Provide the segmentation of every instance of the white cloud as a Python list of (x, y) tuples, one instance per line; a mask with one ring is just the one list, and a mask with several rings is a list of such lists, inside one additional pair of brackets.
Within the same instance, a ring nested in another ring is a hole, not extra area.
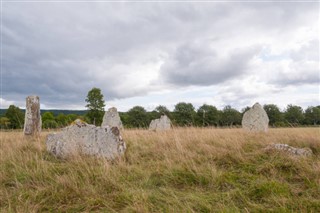
[(0, 108), (7, 108), (11, 105), (14, 104), (14, 101), (6, 100), (2, 98), (0, 98)]

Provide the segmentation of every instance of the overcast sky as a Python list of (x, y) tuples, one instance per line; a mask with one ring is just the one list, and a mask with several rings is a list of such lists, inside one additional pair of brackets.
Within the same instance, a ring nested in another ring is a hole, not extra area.
[(320, 105), (319, 77), (319, 2), (298, 3), (288, 2), (143, 2), (107, 2), (19, 1), (3, 1), (1, 11), (2, 89), (1, 108), (6, 108), (12, 103), (24, 109), (26, 95), (39, 95), (42, 109), (84, 109), (86, 96), (89, 90), (94, 87), (101, 88), (108, 107), (115, 106), (122, 112), (139, 105), (151, 110), (161, 104), (172, 110), (175, 104), (182, 101), (192, 103), (196, 108), (205, 103), (214, 105), (220, 109), (229, 104), (239, 110), (256, 102), (263, 104), (274, 103), (282, 109), (288, 104), (295, 104), (303, 107)]

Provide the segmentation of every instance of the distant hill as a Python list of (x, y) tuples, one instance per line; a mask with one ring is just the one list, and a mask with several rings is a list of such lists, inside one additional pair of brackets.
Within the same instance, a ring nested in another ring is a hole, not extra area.
[[(51, 112), (56, 116), (61, 113), (66, 115), (70, 114), (83, 115), (88, 111), (86, 110), (64, 110), (48, 109), (41, 109), (41, 114), (45, 113), (46, 112)], [(6, 111), (8, 109), (0, 109), (0, 115), (3, 115)], [(25, 109), (22, 109), (23, 113), (25, 113)]]

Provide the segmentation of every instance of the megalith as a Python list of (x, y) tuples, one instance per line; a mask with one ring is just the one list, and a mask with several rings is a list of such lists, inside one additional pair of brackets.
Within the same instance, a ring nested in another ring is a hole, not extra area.
[(265, 132), (269, 129), (268, 128), (269, 119), (267, 114), (263, 108), (259, 103), (255, 103), (251, 109), (244, 113), (242, 120), (242, 125), (243, 129), (253, 132)]
[(118, 111), (117, 113), (117, 108), (113, 107), (111, 108), (109, 108), (108, 111), (105, 112), (101, 126), (104, 127), (104, 126), (117, 127), (120, 129), (123, 129), (123, 127)]
[(171, 122), (169, 118), (165, 115), (163, 115), (158, 119), (156, 119), (152, 120), (149, 126), (149, 130), (157, 131), (168, 130), (171, 128)]
[(47, 151), (53, 154), (58, 157), (65, 158), (74, 155), (81, 154), (105, 158), (109, 160), (115, 159), (118, 156), (122, 155), (126, 149), (126, 145), (121, 136), (118, 127), (112, 127), (108, 126), (100, 127), (96, 127), (95, 125), (91, 125), (84, 122), (77, 118), (70, 126), (63, 128), (61, 132), (48, 135), (46, 142)]
[(38, 96), (28, 96), (26, 99), (26, 109), (25, 114), (24, 133), (26, 135), (35, 135), (40, 133), (42, 124), (40, 110), (40, 101)]
[(312, 156), (313, 153), (311, 149), (309, 148), (297, 148), (290, 146), (286, 144), (271, 144), (264, 149), (267, 150), (277, 150), (281, 151), (286, 152), (291, 155), (302, 156)]

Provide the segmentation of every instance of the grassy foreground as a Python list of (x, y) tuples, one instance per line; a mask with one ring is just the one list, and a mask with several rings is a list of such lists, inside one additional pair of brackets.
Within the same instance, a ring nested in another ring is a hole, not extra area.
[[(21, 132), (1, 132), (0, 155), (0, 212), (143, 212), (269, 212), (320, 212), (320, 128), (270, 129), (268, 133), (251, 134), (238, 129), (216, 129), (180, 128), (167, 132), (157, 133), (144, 130), (126, 130), (121, 133), (127, 144), (127, 151), (124, 157), (114, 162), (108, 162), (104, 160), (78, 156), (67, 160), (57, 159), (45, 151), (45, 140), (47, 133), (43, 133), (40, 139), (32, 140), (24, 138)], [(263, 147), (271, 143), (285, 143), (297, 147), (310, 147), (315, 154), (311, 157), (294, 157), (284, 153), (263, 151)]]

